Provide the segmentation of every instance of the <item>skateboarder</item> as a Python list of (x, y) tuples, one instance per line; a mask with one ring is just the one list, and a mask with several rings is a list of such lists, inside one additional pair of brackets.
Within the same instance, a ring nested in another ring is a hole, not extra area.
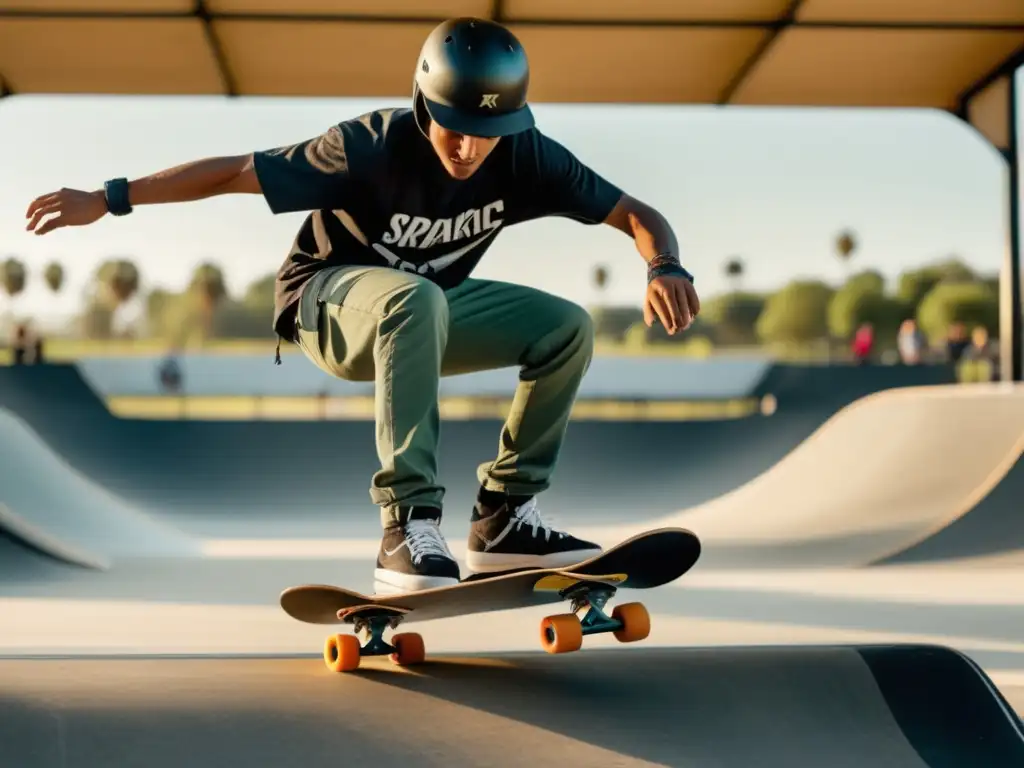
[[(137, 205), (182, 202), (235, 193), (262, 194), (273, 214), (310, 210), (277, 277), (273, 327), (280, 338), (294, 343), (325, 373), (352, 381), (375, 381), (376, 445), (381, 466), (371, 479), (370, 497), (381, 510), (384, 531), (375, 570), (377, 590), (417, 589), (454, 583), (461, 574), (440, 530), (444, 490), (437, 477), (438, 376), (517, 365), (520, 379), (495, 457), (477, 468), (480, 489), (471, 517), (467, 566), (477, 572), (528, 566), (566, 566), (599, 553), (599, 546), (550, 527), (540, 516), (535, 497), (549, 486), (578, 387), (592, 357), (593, 333), (589, 313), (569, 301), (520, 285), (470, 278), (471, 271), (504, 227), (546, 216), (564, 216), (589, 225), (604, 223), (629, 235), (648, 267), (644, 314), (648, 326), (658, 319), (670, 334), (685, 330), (700, 309), (691, 276), (681, 265), (675, 234), (663, 216), (610, 183), (537, 129), (527, 99), (529, 67), (521, 42), (501, 25), (480, 19), (456, 19), (441, 24), (429, 34), (415, 63), (412, 108), (381, 109), (342, 122), (313, 138), (289, 146), (238, 156), (203, 159), (135, 180), (113, 179), (94, 192), (65, 189), (38, 198), (28, 207), (29, 229), (41, 235), (59, 227), (87, 225), (108, 213), (123, 217)], [(283, 457), (283, 465), (301, 482), (302, 461), (334, 461), (330, 446), (310, 446), (310, 455)], [(583, 273), (571, 254), (549, 254), (549, 269)]]

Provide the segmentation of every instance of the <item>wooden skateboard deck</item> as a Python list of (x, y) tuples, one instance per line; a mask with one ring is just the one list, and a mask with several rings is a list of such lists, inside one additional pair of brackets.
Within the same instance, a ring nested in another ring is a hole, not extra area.
[[(353, 624), (356, 631), (370, 635), (363, 647), (354, 635), (338, 635), (328, 638), (324, 653), (329, 668), (345, 672), (358, 666), (360, 656), (388, 654), (398, 664), (416, 663), (425, 657), (421, 636), (408, 633), (395, 634), (392, 645), (383, 640), (383, 632), (400, 624), (569, 601), (573, 612), (543, 619), (540, 636), (544, 649), (554, 653), (578, 650), (584, 635), (611, 631), (624, 643), (644, 639), (650, 631), (650, 619), (642, 603), (619, 605), (611, 616), (604, 613), (604, 604), (620, 589), (648, 589), (664, 585), (684, 575), (698, 561), (702, 546), (694, 533), (680, 528), (662, 528), (638, 534), (594, 557), (569, 567), (524, 569), (505, 573), (472, 575), (456, 585), (385, 595), (368, 595), (331, 585), (303, 585), (283, 590), (279, 601), (287, 614), (300, 621), (317, 624)], [(589, 611), (581, 620), (576, 614), (586, 607)]]

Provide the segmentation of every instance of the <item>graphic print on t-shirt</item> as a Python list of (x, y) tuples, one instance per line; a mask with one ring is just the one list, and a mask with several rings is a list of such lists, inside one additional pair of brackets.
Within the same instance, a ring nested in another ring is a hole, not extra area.
[[(452, 217), (434, 219), (405, 213), (394, 213), (390, 218), (389, 228), (371, 247), (394, 268), (423, 275), (433, 274), (450, 266), (482, 245), (498, 231), (504, 222), (500, 215), (504, 210), (504, 200), (498, 199), (480, 208), (471, 208)], [(419, 264), (414, 264), (402, 258), (389, 247), (425, 249), (452, 243), (453, 249)]]

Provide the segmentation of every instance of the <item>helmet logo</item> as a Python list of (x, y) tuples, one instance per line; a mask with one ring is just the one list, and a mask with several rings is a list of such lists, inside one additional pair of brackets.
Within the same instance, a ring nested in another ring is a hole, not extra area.
[(491, 94), (483, 94), (479, 105), (480, 107), (497, 108), (497, 103), (498, 95), (496, 92)]

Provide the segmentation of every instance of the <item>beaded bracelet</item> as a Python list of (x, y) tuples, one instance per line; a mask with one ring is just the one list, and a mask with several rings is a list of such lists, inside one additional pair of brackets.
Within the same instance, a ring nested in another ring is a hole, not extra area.
[(668, 253), (659, 253), (651, 259), (647, 266), (647, 280), (649, 284), (655, 278), (667, 275), (679, 275), (694, 283), (694, 276), (682, 267), (677, 257)]

